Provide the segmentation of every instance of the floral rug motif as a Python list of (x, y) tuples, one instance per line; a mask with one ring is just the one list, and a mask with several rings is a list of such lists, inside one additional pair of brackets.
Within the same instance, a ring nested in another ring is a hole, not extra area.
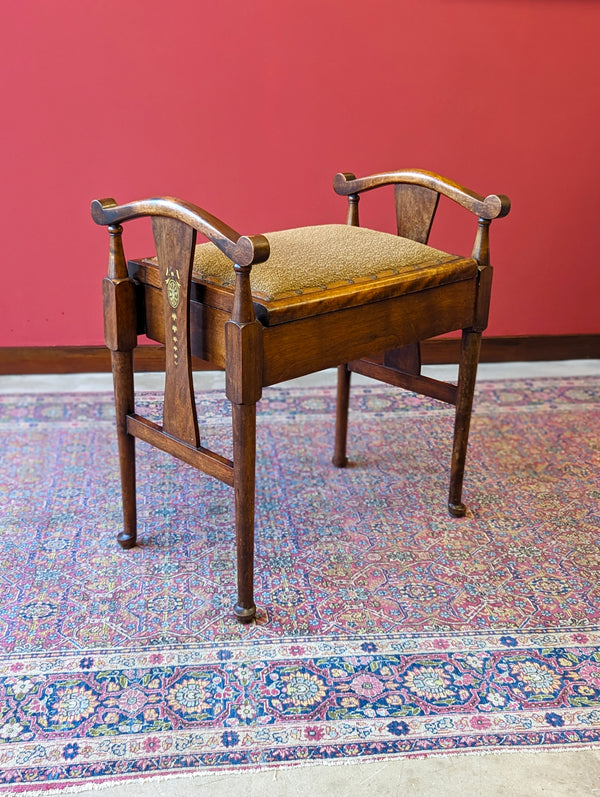
[[(235, 559), (231, 489), (139, 442), (138, 447), (139, 547), (122, 552), (114, 540), (120, 528), (120, 495), (112, 397), (105, 393), (0, 396), (0, 789), (16, 793), (90, 786), (135, 777), (341, 759), (452, 753), (465, 751), (597, 745), (600, 736), (600, 378), (584, 377), (479, 383), (465, 481), (466, 519), (452, 519), (445, 510), (453, 411), (437, 402), (378, 385), (353, 388), (349, 440), (350, 468), (331, 467), (335, 396), (332, 389), (272, 388), (266, 391), (259, 410), (257, 489), (256, 623), (245, 627), (234, 621)], [(230, 408), (219, 392), (198, 395), (204, 444), (229, 455)], [(137, 410), (160, 418), (160, 395), (140, 394)]]

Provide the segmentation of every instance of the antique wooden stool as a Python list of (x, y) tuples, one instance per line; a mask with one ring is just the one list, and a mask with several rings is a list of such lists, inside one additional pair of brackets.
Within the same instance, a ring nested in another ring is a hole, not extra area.
[[(489, 261), (489, 224), (510, 211), (510, 201), (502, 194), (483, 197), (428, 171), (404, 170), (357, 179), (353, 174), (337, 174), (333, 189), (349, 199), (347, 223), (293, 229), (257, 236), (242, 236), (203, 209), (173, 198), (153, 198), (119, 206), (112, 198), (92, 202), (92, 219), (110, 232), (109, 269), (104, 284), (105, 338), (112, 355), (125, 528), (117, 537), (122, 547), (131, 548), (136, 542), (135, 440), (136, 436), (234, 487), (238, 593), (235, 616), (244, 623), (255, 617), (253, 590), (256, 405), (263, 387), (337, 365), (338, 369), (337, 422), (333, 464), (345, 466), (350, 374), (356, 372), (457, 406), (450, 472), (449, 512), (456, 517), (466, 514), (461, 494), (481, 334), (487, 325), (492, 271)], [(226, 371), (226, 394), (232, 405), (233, 461), (201, 445), (192, 378), (192, 355)], [(133, 351), (141, 334), (166, 345), (166, 376), (162, 426), (135, 413)], [(441, 194), (478, 216), (477, 232), (472, 256), (457, 256), (427, 246), (427, 239)], [(454, 330), (462, 330), (458, 385), (421, 376), (420, 341)], [(394, 184), (398, 236), (358, 226), (359, 193), (390, 184)], [(126, 262), (122, 244), (122, 222), (151, 216), (157, 257)], [(209, 241), (196, 247), (197, 231)]]

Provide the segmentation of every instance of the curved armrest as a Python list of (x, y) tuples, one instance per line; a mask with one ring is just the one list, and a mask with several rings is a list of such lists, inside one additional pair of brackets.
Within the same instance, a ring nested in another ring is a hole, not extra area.
[(346, 196), (370, 190), (385, 185), (406, 183), (421, 186), (432, 190), (449, 198), (481, 218), (489, 220), (508, 215), (510, 208), (510, 199), (503, 195), (491, 195), (484, 197), (432, 172), (416, 169), (411, 169), (377, 174), (359, 179), (353, 173), (339, 173), (334, 178), (334, 189), (337, 194)]
[(268, 240), (263, 235), (242, 236), (216, 217), (199, 207), (173, 197), (159, 197), (118, 205), (113, 198), (98, 199), (91, 202), (91, 216), (98, 225), (113, 225), (146, 216), (162, 216), (176, 219), (185, 223), (202, 234), (218, 247), (232, 262), (240, 266), (248, 266), (267, 260), (270, 252)]

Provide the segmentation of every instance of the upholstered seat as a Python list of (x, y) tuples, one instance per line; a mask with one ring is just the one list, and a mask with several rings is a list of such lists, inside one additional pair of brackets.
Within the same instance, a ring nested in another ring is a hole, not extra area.
[[(358, 285), (400, 275), (404, 278), (424, 275), (435, 266), (457, 260), (457, 257), (409, 239), (371, 229), (346, 225), (323, 225), (298, 228), (263, 234), (271, 247), (268, 261), (256, 264), (251, 273), (252, 295), (268, 302), (310, 292), (323, 291), (350, 285)], [(196, 246), (193, 268), (193, 279), (233, 288), (236, 278), (230, 260), (212, 242)], [(473, 270), (477, 264), (471, 260)]]
[[(373, 301), (473, 278), (477, 270), (477, 260), (453, 255), (406, 238), (366, 228), (346, 225), (318, 225), (263, 234), (271, 247), (268, 260), (254, 266), (250, 275), (250, 282), (256, 316), (264, 324), (269, 326), (326, 312), (332, 303), (349, 307)], [(206, 304), (231, 309), (236, 275), (229, 258), (213, 243), (204, 243), (195, 247), (192, 275), (193, 287), (192, 295), (197, 297), (199, 284), (205, 287), (201, 298)], [(158, 269), (156, 257), (137, 262), (137, 269), (133, 274), (143, 282), (159, 283), (158, 275), (152, 280), (146, 269)]]
[[(254, 236), (242, 236), (201, 208), (169, 197), (138, 201), (120, 207), (111, 198), (92, 202), (93, 220), (108, 227), (111, 241), (108, 275), (104, 283), (105, 337), (112, 356), (123, 496), (124, 527), (117, 539), (125, 549), (136, 544), (135, 438), (140, 438), (234, 487), (235, 501), (238, 596), (234, 614), (246, 623), (254, 618), (254, 504), (256, 409), (263, 387), (326, 368), (338, 366), (338, 399), (333, 465), (345, 467), (350, 373), (359, 373), (456, 405), (447, 509), (458, 518), (467, 512), (461, 496), (471, 411), (481, 335), (487, 324), (492, 271), (489, 261), (489, 227), (491, 220), (508, 214), (510, 201), (499, 194), (482, 197), (433, 173), (410, 169), (358, 179), (350, 173), (336, 175), (334, 189), (349, 200), (348, 224), (305, 227)], [(233, 460), (202, 446), (191, 373), (193, 355), (226, 372), (226, 394), (232, 405)], [(135, 413), (133, 351), (141, 334), (165, 344), (166, 376), (162, 426)], [(440, 194), (450, 198), (479, 217), (472, 256), (456, 256), (426, 245)], [(454, 330), (462, 330), (458, 385), (434, 380), (420, 373), (420, 341)], [(394, 184), (398, 236), (359, 227), (358, 215), (359, 193)], [(121, 241), (122, 222), (145, 216), (151, 216), (157, 257), (126, 262)], [(195, 246), (198, 231), (210, 242)]]

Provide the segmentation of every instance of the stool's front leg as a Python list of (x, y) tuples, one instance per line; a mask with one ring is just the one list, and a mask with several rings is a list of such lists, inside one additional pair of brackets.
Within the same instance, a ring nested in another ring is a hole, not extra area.
[[(466, 508), (462, 501), (462, 488), (476, 377), (479, 359), (482, 333), (487, 328), (493, 270), (489, 263), (489, 235), (490, 219), (480, 217), (472, 255), (479, 264), (479, 275), (473, 327), (463, 329), (462, 334), (457, 393), (453, 449), (452, 454), (448, 509), (453, 516), (460, 517), (466, 515)], [(503, 197), (504, 203), (500, 199), (501, 215), (507, 214), (510, 207), (508, 199)]]
[(134, 546), (136, 542), (135, 438), (127, 432), (127, 416), (134, 411), (133, 350), (137, 343), (137, 326), (135, 288), (128, 275), (122, 243), (122, 225), (115, 224), (108, 227), (110, 237), (110, 249), (108, 274), (103, 283), (104, 321), (106, 346), (111, 352), (115, 399), (117, 434), (120, 463), (124, 527), (117, 537), (119, 544), (126, 549)]
[(253, 594), (254, 578), (255, 461), (256, 457), (256, 404), (262, 393), (262, 368), (263, 360), (262, 325), (255, 320), (249, 281), (250, 266), (243, 267), (236, 265), (236, 282), (232, 315), (225, 328), (226, 355), (226, 393), (232, 404), (234, 479), (237, 558), (238, 599), (234, 609), (235, 615), (240, 622), (247, 623), (254, 619), (256, 611)]
[(119, 452), (122, 495), (123, 517), (123, 529), (117, 536), (117, 541), (122, 548), (127, 549), (135, 547), (137, 536), (136, 488), (135, 439), (127, 430), (127, 416), (134, 412), (133, 351), (125, 352), (111, 351), (116, 416), (117, 434)]
[(256, 438), (256, 404), (245, 405), (232, 403), (235, 510), (237, 561), (237, 576), (238, 598), (233, 611), (240, 622), (247, 623), (254, 619), (256, 611), (254, 600), (254, 533), (255, 511), (255, 460)]

